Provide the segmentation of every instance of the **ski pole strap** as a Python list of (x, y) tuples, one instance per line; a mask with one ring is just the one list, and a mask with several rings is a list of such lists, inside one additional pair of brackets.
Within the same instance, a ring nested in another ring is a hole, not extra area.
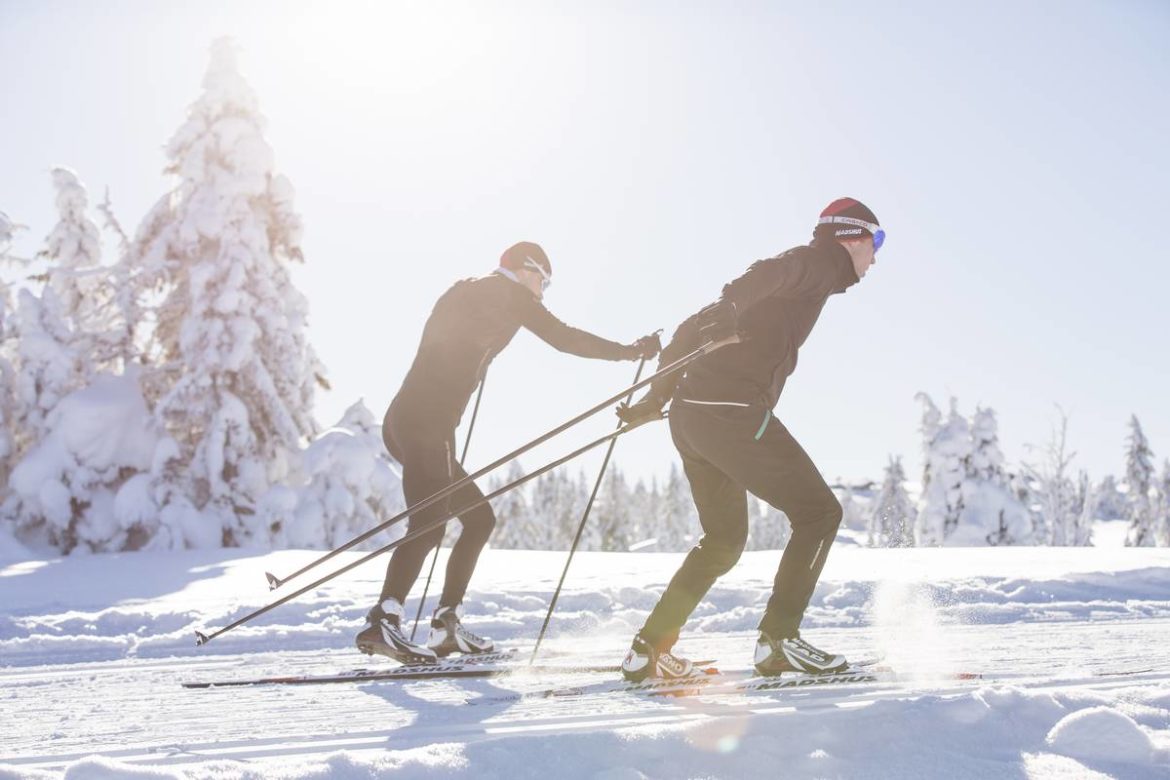
[(468, 484), (516, 458), (625, 397), (661, 378), (683, 368), (695, 360), (725, 345), (738, 342), (740, 337), (736, 334), (719, 341), (708, 342), (644, 379), (599, 403), (591, 408), (482, 468), (451, 484), (427, 498), (363, 533), (284, 578), (269, 575), (270, 586), (275, 588), (294, 578), (299, 576), (381, 532), (392, 525), (445, 499)]

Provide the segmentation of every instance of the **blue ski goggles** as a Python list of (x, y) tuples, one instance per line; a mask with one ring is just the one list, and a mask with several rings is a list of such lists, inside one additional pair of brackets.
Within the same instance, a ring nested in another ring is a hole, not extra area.
[[(840, 224), (851, 225), (862, 228), (870, 232), (873, 238), (873, 244), (875, 253), (882, 247), (886, 235), (884, 229), (877, 225), (866, 221), (854, 218), (842, 216), (826, 216), (819, 219), (817, 224)], [(837, 234), (840, 238), (843, 234), (840, 230)]]

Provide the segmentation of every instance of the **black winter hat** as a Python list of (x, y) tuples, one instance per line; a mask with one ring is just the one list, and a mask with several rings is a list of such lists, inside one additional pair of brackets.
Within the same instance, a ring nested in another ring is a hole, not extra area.
[(515, 244), (507, 249), (500, 258), (500, 266), (511, 271), (517, 271), (532, 268), (534, 264), (543, 269), (545, 275), (551, 278), (552, 273), (551, 262), (542, 248), (536, 243), (523, 241)]
[[(872, 211), (858, 200), (846, 197), (835, 200), (828, 205), (819, 215), (822, 220), (828, 217), (842, 217), (880, 226), (880, 222)], [(836, 238), (845, 239), (872, 236), (872, 232), (864, 227), (854, 224), (835, 222), (819, 223), (814, 230), (814, 238)]]

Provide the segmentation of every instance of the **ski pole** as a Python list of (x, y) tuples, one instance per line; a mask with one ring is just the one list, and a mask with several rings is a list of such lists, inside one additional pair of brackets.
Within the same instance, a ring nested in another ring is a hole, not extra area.
[(266, 573), (270, 588), (274, 589), (292, 579), (301, 575), (375, 535), (412, 514), (419, 512), (446, 498), (468, 484), (521, 455), (639, 389), (663, 377), (681, 369), (700, 357), (726, 345), (739, 342), (739, 335), (735, 334), (725, 339), (708, 342), (632, 386), (624, 389), (571, 419), (473, 473), (461, 479), (358, 536), (285, 577), (279, 578), (270, 573)]
[[(569, 552), (568, 557), (561, 576), (552, 598), (533, 650), (529, 663), (530, 666), (535, 662), (540, 646), (549, 624), (572, 560), (581, 538), (592, 507), (600, 487), (617, 440), (615, 436), (610, 442), (593, 488), (586, 505)], [(634, 380), (634, 386), (638, 383), (646, 361), (644, 357), (639, 364)], [(632, 391), (625, 399), (628, 404), (632, 398)], [(623, 424), (619, 421), (618, 428)]]
[[(432, 580), (442, 543), (441, 539), (435, 547), (427, 577), (412, 630), (410, 640), (413, 642), (424, 608), (429, 587)], [(478, 413), (486, 379), (486, 370), (484, 375), (481, 379), (464, 445), (459, 461), (460, 468), (465, 461)]]
[(402, 537), (370, 553), (267, 605), (256, 610), (209, 634), (196, 631), (196, 645), (201, 646), (221, 635), (306, 593), (374, 558), (386, 553), (423, 535), (453, 518), (492, 500), (604, 443), (637, 427), (643, 423), (628, 424), (593, 441), (531, 473), (516, 480), (477, 500), (456, 512), (450, 512), (435, 518), (408, 532)]

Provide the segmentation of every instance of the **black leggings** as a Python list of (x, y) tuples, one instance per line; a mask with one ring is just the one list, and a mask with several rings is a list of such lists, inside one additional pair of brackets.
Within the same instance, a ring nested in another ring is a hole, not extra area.
[[(467, 475), (454, 457), (454, 430), (421, 422), (417, 416), (397, 410), (392, 406), (383, 421), (383, 439), (390, 453), (402, 466), (403, 490), (408, 507), (418, 503)], [(407, 527), (408, 532), (455, 510), (463, 527), (448, 559), (440, 606), (453, 607), (461, 603), (481, 551), (487, 542), (496, 522), (492, 507), (486, 502), (468, 511), (459, 511), (485, 497), (473, 481), (448, 498), (410, 516)], [(391, 597), (404, 604), (429, 552), (441, 542), (446, 527), (444, 523), (411, 541), (394, 549), (389, 562), (380, 601)]]
[(674, 442), (681, 455), (704, 533), (698, 545), (691, 550), (642, 628), (642, 637), (664, 649), (673, 645), (679, 630), (719, 576), (729, 571), (741, 556), (749, 529), (746, 496), (748, 491), (784, 512), (792, 524), (792, 535), (784, 551), (760, 628), (776, 638), (793, 635), (798, 629), (843, 516), (841, 506), (802, 447), (779, 421), (761, 407), (701, 406), (677, 400), (671, 406), (669, 421)]

